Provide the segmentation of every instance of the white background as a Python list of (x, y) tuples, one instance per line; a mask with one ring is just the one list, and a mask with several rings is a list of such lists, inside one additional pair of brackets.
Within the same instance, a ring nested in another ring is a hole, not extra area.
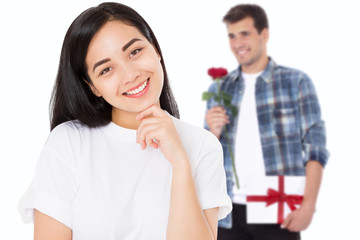
[[(360, 37), (358, 29), (360, 21), (359, 8), (353, 0), (331, 1), (297, 0), (293, 1), (281, 0), (250, 1), (258, 3), (267, 11), (270, 27), (270, 40), (268, 44), (268, 52), (277, 63), (305, 71), (312, 78), (318, 93), (323, 115), (327, 125), (328, 139), (328, 147), (331, 153), (331, 157), (325, 171), (316, 212), (312, 224), (302, 235), (304, 239), (357, 239), (360, 212), (358, 187), (360, 166), (359, 89), (359, 70)], [(1, 89), (0, 96), (1, 111), (0, 124), (0, 191), (0, 239), (32, 239), (33, 224), (22, 224), (17, 208), (18, 201), (29, 185), (33, 175), (37, 160), (49, 133), (48, 106), (50, 95), (56, 74), (61, 46), (66, 31), (71, 22), (84, 10), (101, 2), (86, 0), (60, 1), (21, 1), (7, 1), (0, 6), (0, 84)], [(230, 0), (216, 1), (205, 1), (127, 0), (122, 2), (134, 8), (147, 20), (157, 37), (162, 49), (172, 87), (179, 106), (182, 119), (202, 127), (205, 110), (205, 103), (201, 101), (201, 95), (208, 87), (211, 82), (206, 70), (211, 67), (224, 67), (231, 71), (238, 65), (229, 49), (225, 25), (221, 22), (223, 16), (233, 5), (243, 2)]]

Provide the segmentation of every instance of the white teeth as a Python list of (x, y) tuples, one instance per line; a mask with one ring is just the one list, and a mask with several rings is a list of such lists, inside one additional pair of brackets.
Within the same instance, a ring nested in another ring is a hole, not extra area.
[(237, 54), (239, 55), (243, 55), (247, 53), (249, 51), (245, 50), (237, 50)]
[(125, 92), (126, 95), (133, 95), (138, 93), (144, 90), (145, 87), (147, 86), (148, 80), (146, 81), (140, 86), (138, 88), (128, 92)]

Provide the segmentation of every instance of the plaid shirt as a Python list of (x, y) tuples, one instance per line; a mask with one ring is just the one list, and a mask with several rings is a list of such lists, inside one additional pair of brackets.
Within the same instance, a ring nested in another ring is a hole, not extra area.
[[(256, 84), (256, 102), (260, 136), (266, 175), (280, 175), (305, 176), (305, 166), (308, 160), (312, 160), (319, 161), (322, 166), (326, 164), (329, 154), (325, 147), (326, 143), (326, 138), (324, 122), (321, 119), (320, 108), (314, 87), (310, 79), (307, 75), (300, 71), (276, 65), (270, 57), (269, 62), (267, 67), (257, 79)], [(245, 86), (241, 74), (241, 65), (239, 68), (228, 75), (221, 83), (220, 88), (224, 91), (232, 96), (232, 104), (238, 107), (240, 115), (241, 113), (241, 101), (244, 91)], [(228, 194), (232, 199), (232, 189), (234, 184), (232, 166), (229, 150), (224, 134), (221, 134), (220, 139), (224, 152), (224, 166), (226, 171)], [(229, 139), (233, 150), (234, 150), (237, 128), (237, 123), (238, 117), (233, 117), (230, 109), (226, 109), (230, 122), (227, 126)], [(227, 218), (220, 221), (219, 226), (229, 228), (232, 226), (232, 217), (230, 213)], [(207, 103), (207, 110), (219, 104), (212, 98)], [(217, 92), (217, 86), (215, 82), (209, 87), (209, 92)], [(209, 128), (205, 122), (205, 128)]]

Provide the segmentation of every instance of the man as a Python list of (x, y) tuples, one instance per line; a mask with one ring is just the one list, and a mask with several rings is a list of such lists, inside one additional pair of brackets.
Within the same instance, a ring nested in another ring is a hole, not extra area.
[[(271, 239), (282, 240), (300, 239), (300, 232), (308, 227), (313, 216), (322, 176), (322, 172), (329, 156), (325, 146), (326, 139), (324, 123), (321, 119), (320, 108), (314, 87), (309, 77), (301, 71), (277, 65), (267, 54), (267, 44), (269, 36), (269, 30), (266, 12), (258, 5), (241, 4), (230, 9), (223, 19), (227, 27), (229, 40), (231, 49), (239, 64), (238, 68), (229, 74), (221, 83), (220, 89), (232, 95), (232, 104), (237, 106), (239, 110), (238, 115), (234, 117), (230, 110), (219, 106), (213, 98), (207, 101), (206, 128), (219, 138), (223, 146), (224, 154), (224, 163), (227, 176), (228, 193), (233, 202), (233, 212), (225, 219), (219, 222), (219, 239)], [(288, 215), (281, 224), (246, 224), (246, 191), (248, 184), (258, 177), (265, 176), (272, 176), (282, 175), (289, 176), (306, 176), (306, 181), (303, 202), (299, 208)], [(238, 189), (234, 183), (233, 169), (228, 145), (225, 136), (222, 132), (225, 124), (231, 146), (235, 153), (235, 166), (239, 176), (240, 188)], [(209, 87), (209, 92), (217, 92), (217, 87), (215, 83)]]

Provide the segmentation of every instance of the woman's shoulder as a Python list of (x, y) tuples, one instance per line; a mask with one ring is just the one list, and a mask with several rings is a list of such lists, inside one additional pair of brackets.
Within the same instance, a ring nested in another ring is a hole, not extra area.
[(53, 129), (50, 133), (48, 140), (49, 141), (56, 141), (56, 142), (60, 141), (75, 142), (80, 139), (84, 137), (82, 136), (87, 136), (92, 133), (94, 129), (88, 127), (77, 120), (71, 120), (73, 121), (68, 121), (60, 124)]
[(221, 147), (221, 145), (219, 141), (214, 134), (213, 134), (209, 131), (201, 127), (199, 127), (179, 119), (172, 117), (174, 123), (179, 135), (183, 141), (184, 144), (191, 144), (199, 146), (203, 145), (210, 146), (217, 148)]
[(74, 120), (70, 121), (67, 121), (62, 123), (58, 125), (53, 129), (51, 130), (50, 135), (51, 136), (61, 136), (66, 135), (73, 134), (80, 131), (85, 128), (84, 127), (79, 120)]
[(78, 120), (70, 120), (72, 121), (67, 121), (60, 124), (55, 127), (51, 132), (51, 134), (59, 135), (66, 134), (81, 134), (93, 132), (97, 130), (102, 128), (102, 126), (100, 127), (95, 128), (91, 128), (86, 125), (82, 123)]
[[(215, 169), (223, 165), (223, 150), (220, 142), (214, 134), (203, 128), (195, 126), (191, 124), (178, 119), (174, 119), (174, 124), (180, 137), (184, 147), (187, 153), (193, 172), (194, 176), (200, 176), (202, 172), (209, 172), (209, 168)], [(202, 178), (196, 177), (197, 181), (201, 181)]]

